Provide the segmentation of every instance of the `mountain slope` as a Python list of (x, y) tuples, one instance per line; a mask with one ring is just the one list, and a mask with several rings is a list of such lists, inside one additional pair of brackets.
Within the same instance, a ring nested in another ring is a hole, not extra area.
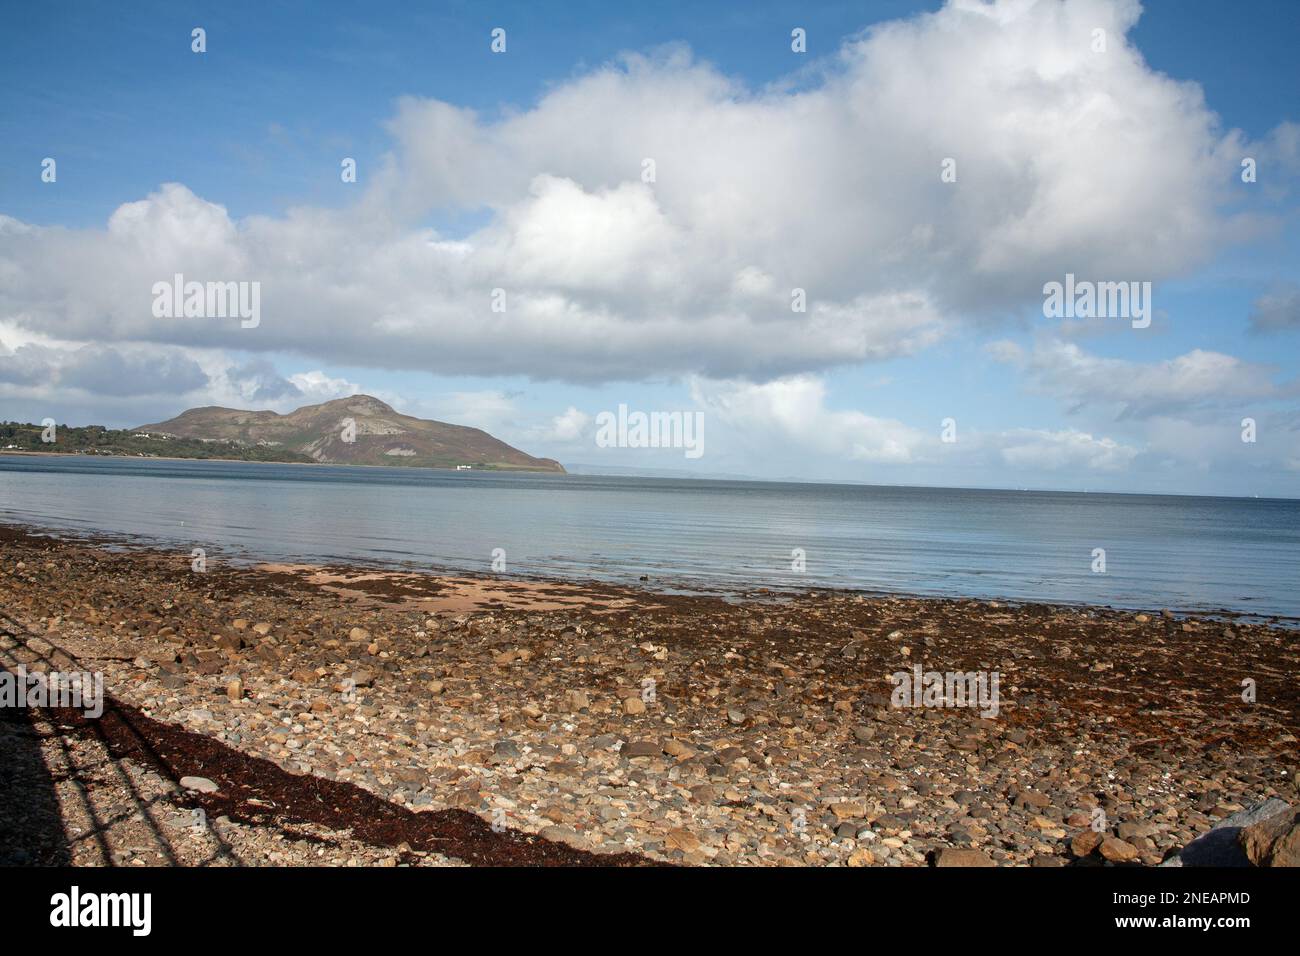
[[(271, 411), (248, 411), (211, 406), (191, 409), (168, 421), (138, 427), (137, 431), (211, 441), (232, 441), (249, 446), (276, 447), (310, 456), (319, 462), (356, 465), (403, 465), (446, 468), (464, 465), (498, 470), (565, 471), (555, 460), (532, 457), (478, 429), (402, 415), (372, 396), (359, 395), (300, 408), (283, 416)], [(347, 426), (348, 419), (355, 423), (354, 441)]]

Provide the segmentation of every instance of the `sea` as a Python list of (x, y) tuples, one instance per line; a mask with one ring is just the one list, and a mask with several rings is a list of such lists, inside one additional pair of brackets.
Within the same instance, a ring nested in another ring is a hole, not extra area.
[(0, 522), (171, 549), (187, 555), (201, 547), (211, 562), (320, 562), (636, 584), (677, 592), (722, 594), (836, 588), (872, 593), (1103, 605), (1127, 609), (1231, 612), (1260, 617), (1300, 618), (1300, 500), (916, 487), (466, 471), (97, 457), (0, 455)]

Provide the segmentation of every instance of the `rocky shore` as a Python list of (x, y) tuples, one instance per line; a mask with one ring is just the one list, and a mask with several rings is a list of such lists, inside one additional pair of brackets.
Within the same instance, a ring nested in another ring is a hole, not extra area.
[[(53, 712), (32, 715), (30, 728), (0, 722), (0, 749), (29, 743), (43, 754), (56, 796), (46, 808), (75, 843), (71, 863), (121, 862), (88, 838), (110, 815), (83, 797), (97, 787), (137, 825), (157, 820), (194, 843), (189, 852), (149, 851), (145, 833), (117, 841), (136, 862), (198, 863), (223, 858), (209, 846), (237, 847), (240, 862), (417, 865), (495, 862), (726, 865), (1159, 865), (1212, 827), (1272, 797), (1294, 808), (1300, 752), (1300, 631), (1277, 623), (1107, 609), (975, 601), (868, 597), (847, 592), (755, 593), (726, 599), (504, 577), (461, 578), (344, 567), (191, 568), (191, 555), (52, 538), (0, 525), (0, 662), (10, 669), (100, 672), (114, 705), (99, 722)], [(950, 698), (899, 706), (892, 674), (920, 672), (997, 674), (998, 707), (948, 706)], [(10, 770), (3, 825), (20, 826), (29, 781)], [(134, 810), (114, 774), (133, 780)], [(156, 743), (133, 747), (123, 727)]]

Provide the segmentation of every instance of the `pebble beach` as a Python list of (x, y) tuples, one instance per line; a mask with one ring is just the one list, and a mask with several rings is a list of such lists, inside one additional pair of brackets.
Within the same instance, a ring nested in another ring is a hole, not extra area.
[[(16, 747), (43, 753), (52, 796), (44, 807), (7, 802), (0, 825), (30, 834), (12, 853), (40, 863), (51, 851), (20, 818), (42, 812), (68, 835), (74, 864), (203, 864), (458, 865), (477, 863), (733, 866), (1160, 866), (1218, 823), (1268, 799), (1297, 804), (1300, 635), (1293, 623), (1214, 615), (988, 601), (872, 596), (844, 591), (696, 596), (594, 584), (317, 565), (191, 566), (190, 555), (55, 537), (8, 525), (0, 529), (0, 661), (9, 669), (102, 672), (108, 707), (96, 720), (48, 709), (0, 726), (10, 776)], [(896, 674), (915, 672), (997, 674), (997, 711), (943, 700), (898, 706)]]

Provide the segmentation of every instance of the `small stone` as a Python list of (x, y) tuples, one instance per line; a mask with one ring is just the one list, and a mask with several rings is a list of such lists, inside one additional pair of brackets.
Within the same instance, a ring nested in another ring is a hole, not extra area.
[(494, 745), (493, 752), (498, 758), (511, 760), (518, 759), (521, 754), (518, 745), (513, 741), (507, 740), (498, 742)]
[(577, 713), (590, 708), (590, 700), (589, 696), (585, 691), (579, 690), (570, 690), (566, 696), (566, 704), (569, 711)]
[(1071, 849), (1075, 856), (1081, 858), (1089, 856), (1102, 843), (1103, 833), (1088, 829), (1077, 834), (1071, 841)]
[(1019, 793), (1015, 800), (1015, 806), (1023, 808), (1025, 807), (1044, 808), (1050, 806), (1051, 802), (1049, 797), (1037, 791), (1031, 790), (1024, 790)]
[(349, 632), (349, 639), (353, 641), (369, 642), (371, 635), (367, 629), (360, 627), (353, 627)]
[(937, 853), (935, 859), (935, 866), (944, 868), (963, 867), (993, 867), (997, 865), (982, 851), (969, 848), (944, 848)]
[(1041, 815), (1035, 815), (1031, 822), (1034, 827), (1042, 832), (1045, 836), (1059, 839), (1063, 839), (1066, 835), (1066, 831), (1060, 828), (1056, 822)]
[(211, 793), (219, 791), (218, 785), (208, 778), (197, 776), (183, 776), (179, 782), (181, 787), (185, 789), (203, 793)]
[(865, 815), (865, 808), (862, 803), (854, 801), (848, 801), (834, 803), (830, 805), (830, 810), (838, 820), (842, 821), (860, 819)]
[(552, 825), (544, 828), (539, 832), (542, 837), (553, 842), (562, 843), (581, 849), (586, 849), (589, 841), (582, 835), (576, 832), (572, 827), (559, 825)]
[(1138, 849), (1130, 843), (1112, 836), (1106, 836), (1102, 841), (1100, 847), (1101, 854), (1104, 858), (1113, 862), (1130, 862), (1137, 859), (1139, 855)]
[(670, 739), (663, 745), (664, 752), (674, 757), (682, 759), (686, 759), (694, 755), (695, 751), (689, 746), (677, 739)]
[(667, 847), (680, 850), (685, 853), (692, 852), (701, 846), (699, 838), (689, 831), (683, 828), (676, 828), (669, 831), (664, 841)]
[(1122, 839), (1131, 842), (1143, 837), (1151, 837), (1156, 835), (1159, 831), (1155, 825), (1146, 821), (1123, 821), (1116, 828), (1117, 835)]
[(643, 700), (639, 697), (628, 697), (623, 702), (623, 710), (626, 715), (639, 715), (646, 713), (646, 706)]
[(240, 650), (243, 645), (241, 638), (236, 635), (231, 635), (223, 634), (214, 636), (214, 642), (218, 648), (236, 652)]

